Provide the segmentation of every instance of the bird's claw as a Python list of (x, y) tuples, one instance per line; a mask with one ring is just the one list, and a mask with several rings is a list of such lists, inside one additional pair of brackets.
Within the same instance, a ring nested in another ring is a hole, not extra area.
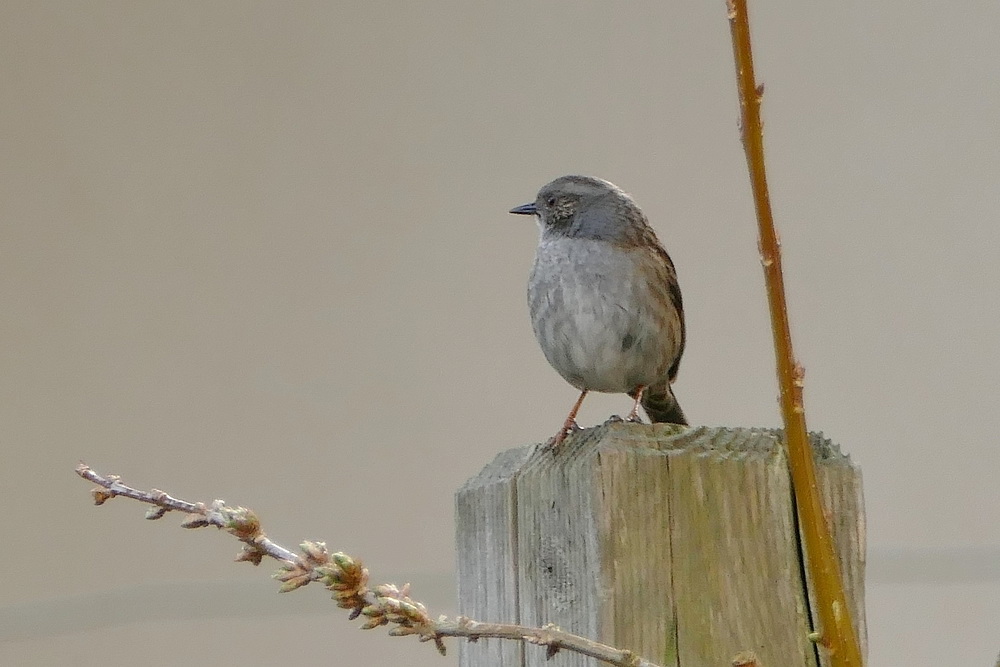
[(545, 449), (554, 450), (558, 448), (560, 444), (564, 441), (569, 434), (582, 430), (582, 428), (573, 420), (564, 425), (562, 429), (545, 443)]
[(620, 423), (644, 423), (638, 414), (629, 414), (624, 418), (619, 415), (612, 415), (605, 421), (605, 425)]

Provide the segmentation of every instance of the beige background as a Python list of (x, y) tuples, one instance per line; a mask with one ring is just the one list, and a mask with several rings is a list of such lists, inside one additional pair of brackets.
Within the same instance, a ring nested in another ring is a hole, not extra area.
[[(278, 597), (265, 569), (230, 564), (237, 545), (223, 534), (181, 531), (175, 517), (151, 524), (127, 501), (96, 510), (72, 470), (77, 460), (192, 499), (222, 498), (257, 508), (273, 537), (291, 545), (310, 537), (366, 558), (376, 579), (411, 581), (436, 612), (452, 613), (452, 491), (502, 449), (550, 436), (575, 394), (546, 364), (530, 332), (523, 291), (537, 233), (531, 221), (505, 214), (553, 177), (572, 172), (599, 175), (622, 185), (644, 207), (679, 268), (691, 338), (676, 391), (695, 424), (776, 425), (778, 417), (769, 330), (741, 145), (724, 3), (604, 2), (409, 3), (4, 2), (0, 7), (0, 211), (0, 409), (3, 584), (0, 588), (0, 665), (106, 664), (191, 665), (290, 663), (447, 665), (426, 645), (357, 631), (314, 590)], [(991, 665), (1000, 646), (997, 408), (1000, 76), (996, 0), (945, 3), (890, 1), (875, 3), (755, 2), (752, 17), (765, 103), (772, 194), (784, 244), (797, 353), (806, 367), (808, 423), (842, 443), (864, 468), (870, 535), (869, 615), (872, 665)], [(592, 398), (581, 416), (588, 425), (629, 407), (621, 396)]]

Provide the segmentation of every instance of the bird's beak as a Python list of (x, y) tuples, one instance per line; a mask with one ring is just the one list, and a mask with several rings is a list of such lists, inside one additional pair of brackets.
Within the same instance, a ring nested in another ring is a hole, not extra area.
[(538, 213), (537, 208), (535, 203), (528, 203), (516, 207), (512, 209), (508, 212), (512, 214), (527, 215), (534, 215)]

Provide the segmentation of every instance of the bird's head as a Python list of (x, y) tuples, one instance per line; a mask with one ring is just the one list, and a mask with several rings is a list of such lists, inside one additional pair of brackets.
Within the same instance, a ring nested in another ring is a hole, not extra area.
[(558, 178), (542, 187), (534, 201), (511, 209), (509, 213), (523, 215), (535, 215), (544, 236), (569, 236), (585, 238), (610, 238), (620, 236), (631, 222), (642, 215), (630, 197), (614, 184), (598, 178), (586, 176), (569, 175)]

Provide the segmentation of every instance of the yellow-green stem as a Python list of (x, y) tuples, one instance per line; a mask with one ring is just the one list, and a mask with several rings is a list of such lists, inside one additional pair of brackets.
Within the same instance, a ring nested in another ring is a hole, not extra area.
[(826, 522), (818, 489), (812, 452), (807, 435), (802, 397), (803, 373), (793, 354), (782, 273), (779, 243), (774, 227), (767, 188), (763, 148), (763, 135), (759, 112), (763, 89), (755, 83), (746, 0), (727, 0), (737, 75), (741, 113), (741, 129), (758, 221), (761, 261), (764, 269), (776, 356), (781, 405), (793, 487), (806, 549), (808, 568), (813, 584), (822, 644), (829, 648), (831, 667), (862, 667), (861, 653), (847, 603), (833, 540)]

